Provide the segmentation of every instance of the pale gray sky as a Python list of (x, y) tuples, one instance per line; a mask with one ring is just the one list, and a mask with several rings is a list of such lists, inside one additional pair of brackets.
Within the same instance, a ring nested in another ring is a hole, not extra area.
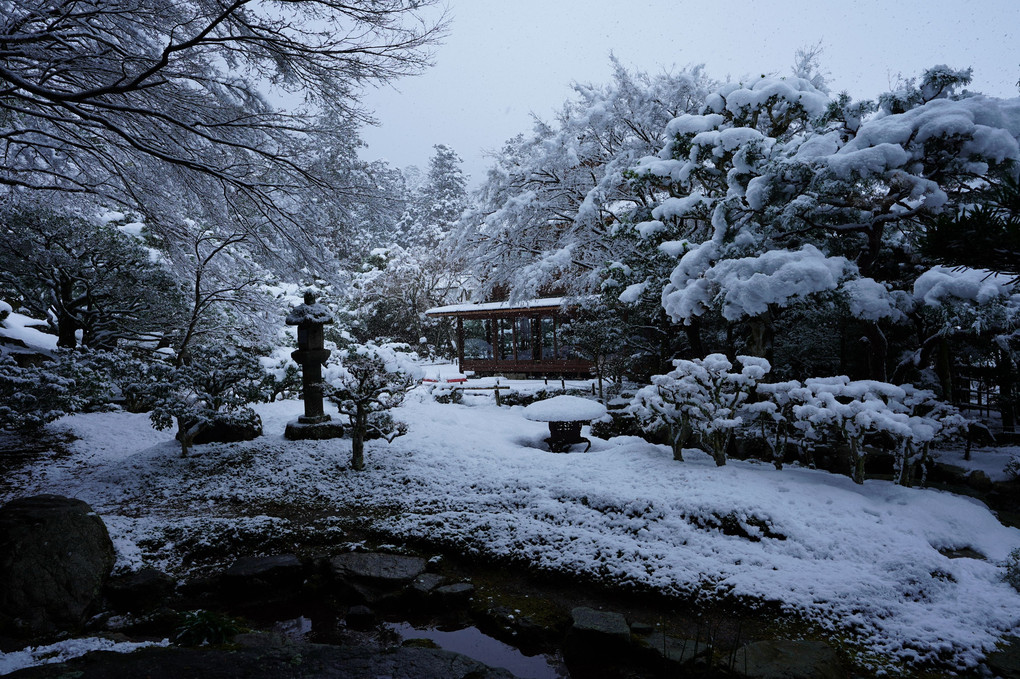
[(448, 0), (452, 18), (446, 42), (436, 48), (436, 65), (420, 77), (402, 80), (393, 87), (369, 92), (366, 99), (382, 126), (363, 131), (369, 146), (361, 155), (366, 158), (385, 158), (398, 168), (413, 164), (426, 168), (434, 144), (445, 143), (460, 153), (473, 186), (480, 182), (489, 163), (482, 155), (518, 133), (531, 131), (531, 112), (548, 119), (570, 95), (570, 82), (606, 82), (610, 79), (609, 52), (613, 52), (628, 68), (654, 72), (704, 62), (710, 75), (720, 79), (772, 72), (788, 75), (796, 49), (823, 42), (822, 66), (834, 91), (846, 90), (858, 98), (874, 98), (894, 82), (898, 73), (911, 77), (936, 64), (975, 68), (972, 89), (996, 96), (1015, 97), (1020, 73), (1020, 0), (721, 0), (694, 2), (683, 0)]

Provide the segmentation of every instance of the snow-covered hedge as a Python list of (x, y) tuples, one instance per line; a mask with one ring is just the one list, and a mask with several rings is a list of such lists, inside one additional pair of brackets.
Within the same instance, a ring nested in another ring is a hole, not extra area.
[(628, 410), (642, 422), (646, 430), (667, 427), (676, 459), (683, 459), (679, 451), (694, 436), (712, 454), (718, 466), (725, 464), (727, 449), (733, 436), (759, 436), (770, 452), (778, 469), (791, 441), (808, 451), (819, 444), (845, 443), (849, 451), (853, 480), (863, 484), (866, 456), (865, 437), (880, 434), (893, 444), (891, 451), (895, 454), (898, 481), (909, 486), (913, 465), (919, 462), (922, 469), (932, 443), (963, 432), (968, 422), (954, 407), (939, 401), (932, 391), (871, 380), (851, 380), (846, 376), (768, 383), (762, 381), (772, 368), (766, 359), (738, 356), (739, 372), (723, 354), (713, 354), (701, 359), (673, 361), (676, 368), (668, 374), (652, 376), (652, 384), (638, 391)]

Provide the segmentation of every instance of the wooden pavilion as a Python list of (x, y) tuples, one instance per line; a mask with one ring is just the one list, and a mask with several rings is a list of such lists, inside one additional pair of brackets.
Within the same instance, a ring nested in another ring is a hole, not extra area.
[(567, 317), (563, 307), (564, 298), (542, 298), (515, 303), (503, 302), (471, 304), (458, 304), (430, 309), (425, 312), (428, 316), (455, 318), (457, 350), (460, 369), (478, 374), (524, 374), (534, 376), (589, 376), (592, 370), (591, 362), (577, 356), (572, 347), (562, 342), (560, 329)]

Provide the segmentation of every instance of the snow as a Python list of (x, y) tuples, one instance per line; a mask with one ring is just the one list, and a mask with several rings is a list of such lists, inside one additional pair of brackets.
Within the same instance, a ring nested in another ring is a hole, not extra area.
[(863, 277), (845, 281), (841, 287), (848, 297), (851, 315), (861, 319), (875, 321), (885, 318), (901, 319), (905, 316), (897, 307), (894, 299), (885, 285), (871, 278)]
[(640, 299), (649, 284), (648, 280), (642, 282), (629, 285), (619, 294), (618, 298), (621, 303), (628, 304), (636, 304)]
[(947, 301), (959, 300), (972, 301), (981, 305), (997, 298), (1008, 297), (1017, 287), (1013, 282), (1013, 277), (1002, 274), (996, 274), (982, 269), (963, 269), (959, 270), (940, 266), (936, 266), (920, 275), (916, 280), (914, 286), (914, 297), (928, 305), (935, 306)]
[(786, 306), (811, 294), (835, 289), (849, 263), (844, 257), (828, 257), (812, 245), (805, 245), (798, 251), (770, 250), (758, 256), (723, 260), (708, 266), (717, 249), (706, 243), (686, 253), (671, 276), (671, 283), (663, 292), (663, 307), (674, 320), (686, 320), (703, 313), (717, 297), (722, 303), (722, 316), (730, 321), (764, 313), (771, 304)]
[[(347, 470), (350, 440), (289, 442), (282, 438), (283, 426), (303, 411), (299, 400), (257, 405), (267, 434), (251, 442), (199, 445), (184, 459), (170, 434), (153, 431), (145, 416), (119, 412), (74, 415), (49, 426), (78, 436), (66, 457), (47, 460), (9, 479), (18, 495), (49, 492), (82, 498), (104, 518), (116, 545), (119, 568), (152, 565), (180, 575), (189, 571), (178, 545), (225, 540), (237, 534), (295, 536), (308, 527), (297, 520), (264, 515), (265, 507), (286, 506), (330, 514), (317, 529), (341, 528), (353, 516), (373, 516), (374, 527), (395, 539), (427, 537), (461, 551), (529, 562), (533, 567), (676, 595), (717, 593), (774, 603), (838, 637), (861, 662), (892, 670), (897, 662), (935, 660), (959, 667), (974, 666), (1003, 634), (1020, 632), (1020, 594), (1003, 581), (1003, 559), (1020, 545), (1020, 529), (1003, 527), (983, 504), (966, 497), (872, 480), (858, 486), (848, 478), (814, 470), (735, 461), (719, 468), (701, 451), (684, 450), (685, 462), (674, 462), (670, 448), (630, 437), (594, 441), (590, 452), (552, 455), (545, 449), (546, 425), (526, 419), (524, 407), (495, 407), (492, 395), (466, 395), (463, 405), (437, 403), (420, 388), (393, 415), (409, 425), (409, 434), (390, 443), (367, 441), (365, 472)], [(987, 559), (949, 558), (939, 552), (968, 547)], [(745, 536), (723, 533), (723, 520), (742, 526)]]
[[(668, 198), (652, 210), (652, 215), (655, 220), (674, 220), (684, 218), (701, 206), (710, 207), (714, 201), (700, 193), (694, 193), (683, 198)], [(637, 225), (643, 238), (648, 236), (639, 229), (641, 225)]]
[(299, 325), (304, 323), (325, 324), (329, 324), (333, 322), (333, 316), (330, 310), (324, 304), (316, 302), (312, 304), (301, 304), (290, 311), (286, 317), (286, 323), (289, 325)]
[(5, 310), (9, 311), (7, 317), (0, 321), (0, 337), (23, 342), (29, 349), (46, 353), (51, 353), (57, 351), (57, 336), (40, 331), (36, 327), (46, 327), (47, 323), (43, 321), (10, 311), (11, 307), (6, 302), (0, 301), (0, 314)]
[(996, 448), (973, 452), (970, 460), (965, 460), (965, 449), (961, 447), (940, 451), (939, 461), (969, 471), (984, 471), (992, 481), (1006, 481), (1011, 478), (1010, 474), (1006, 471), (1006, 467), (1013, 458), (1020, 459), (1020, 446), (1004, 446)]
[(1005, 100), (987, 97), (976, 96), (960, 100), (938, 99), (900, 114), (879, 116), (862, 125), (855, 138), (846, 144), (837, 155), (854, 153), (865, 148), (887, 145), (920, 150), (926, 141), (942, 137), (967, 139), (962, 149), (963, 155), (978, 154), (997, 163), (1020, 158), (1020, 146), (1016, 138), (1020, 133), (1020, 99)]
[(523, 416), (531, 421), (550, 422), (569, 422), (590, 421), (600, 418), (606, 414), (606, 407), (598, 402), (576, 396), (566, 395), (560, 395), (544, 400), (535, 402), (525, 407), (523, 411)]
[(565, 298), (558, 297), (556, 298), (546, 298), (527, 300), (515, 303), (507, 302), (473, 303), (448, 305), (429, 309), (424, 312), (428, 315), (436, 315), (475, 311), (491, 311), (538, 308), (558, 308), (563, 305)]
[(161, 642), (117, 642), (110, 639), (93, 637), (89, 638), (67, 640), (43, 646), (29, 647), (22, 650), (5, 653), (0, 652), (0, 675), (8, 674), (23, 668), (52, 663), (62, 663), (94, 651), (101, 651), (125, 653), (148, 647), (169, 647), (169, 640), (165, 639)]

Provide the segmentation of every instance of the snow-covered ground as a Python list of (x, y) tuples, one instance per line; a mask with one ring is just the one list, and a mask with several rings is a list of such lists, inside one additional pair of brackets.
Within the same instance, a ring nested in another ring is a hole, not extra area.
[(70, 639), (43, 646), (29, 647), (22, 650), (9, 653), (0, 653), (0, 675), (8, 674), (20, 669), (39, 665), (65, 662), (92, 652), (102, 651), (128, 653), (143, 648), (155, 646), (169, 646), (169, 641), (155, 642), (117, 642), (106, 638), (92, 637), (88, 638)]
[[(267, 434), (249, 443), (199, 445), (184, 459), (171, 433), (153, 431), (146, 416), (119, 412), (75, 415), (49, 426), (76, 434), (71, 455), (25, 471), (13, 480), (18, 494), (46, 492), (75, 496), (88, 502), (103, 516), (113, 536), (122, 569), (148, 564), (182, 573), (181, 550), (238, 534), (287, 532), (300, 513), (342, 517), (319, 527), (342, 525), (352, 514), (373, 516), (373, 527), (399, 537), (426, 537), (471, 551), (526, 560), (536, 566), (679, 594), (707, 591), (777, 603), (867, 652), (877, 664), (937, 660), (962, 667), (976, 664), (1004, 633), (1020, 631), (1020, 594), (1003, 581), (1003, 559), (1020, 544), (1020, 530), (1002, 526), (982, 503), (941, 491), (901, 488), (880, 480), (860, 485), (826, 472), (734, 461), (719, 469), (703, 452), (685, 451), (685, 462), (675, 462), (669, 449), (634, 438), (595, 439), (590, 453), (551, 454), (545, 450), (546, 424), (525, 419), (522, 407), (495, 407), (491, 394), (468, 395), (462, 405), (438, 404), (421, 388), (394, 414), (410, 426), (409, 434), (390, 443), (368, 442), (365, 472), (348, 471), (350, 440), (289, 442), (281, 438), (285, 423), (302, 412), (299, 401), (258, 406)], [(950, 558), (939, 552), (969, 547), (987, 558)], [(975, 451), (975, 460), (987, 461), (986, 452)]]

